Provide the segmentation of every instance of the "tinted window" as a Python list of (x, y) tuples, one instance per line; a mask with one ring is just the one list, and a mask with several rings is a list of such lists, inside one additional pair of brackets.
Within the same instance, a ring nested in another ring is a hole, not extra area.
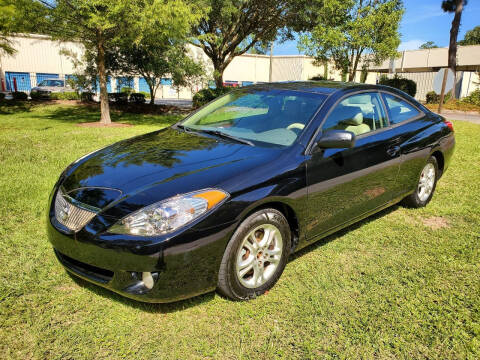
[(58, 87), (62, 87), (64, 86), (64, 82), (61, 80), (45, 80), (38, 84), (38, 86)]
[(383, 94), (387, 108), (389, 116), (390, 124), (397, 124), (412, 118), (420, 114), (418, 110), (407, 102), (398, 97), (388, 94)]
[(324, 95), (299, 92), (288, 90), (272, 90), (246, 88), (239, 90), (235, 90), (211, 103), (193, 115), (181, 124), (193, 130), (215, 130), (247, 140), (270, 144), (289, 146), (295, 141), (326, 97)]
[(353, 132), (355, 135), (359, 135), (380, 129), (387, 126), (385, 113), (378, 93), (362, 93), (348, 97), (337, 104), (333, 111), (331, 112), (323, 126), (323, 130), (345, 130)]

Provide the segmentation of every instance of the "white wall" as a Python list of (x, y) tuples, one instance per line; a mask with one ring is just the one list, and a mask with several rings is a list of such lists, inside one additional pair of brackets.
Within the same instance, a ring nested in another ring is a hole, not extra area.
[(5, 55), (0, 58), (0, 66), (3, 72), (9, 71), (18, 72), (41, 73), (72, 74), (75, 72), (71, 60), (66, 56), (61, 54), (59, 50), (66, 49), (80, 56), (83, 54), (83, 48), (80, 44), (71, 42), (61, 43), (50, 40), (47, 36), (35, 35), (30, 37), (25, 36), (12, 38), (14, 47), (17, 49), (17, 52), (11, 56)]

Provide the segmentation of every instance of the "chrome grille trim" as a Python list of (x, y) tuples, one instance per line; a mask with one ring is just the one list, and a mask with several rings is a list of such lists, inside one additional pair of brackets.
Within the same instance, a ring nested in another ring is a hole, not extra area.
[(57, 221), (69, 229), (76, 232), (83, 228), (98, 212), (91, 211), (75, 205), (65, 199), (70, 199), (67, 195), (66, 197), (60, 189), (57, 193), (55, 201), (55, 216)]

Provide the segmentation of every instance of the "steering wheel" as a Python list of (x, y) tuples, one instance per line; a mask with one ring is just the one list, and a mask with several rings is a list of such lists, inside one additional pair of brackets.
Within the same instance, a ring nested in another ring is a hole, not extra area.
[[(288, 130), (298, 130), (298, 133), (299, 132), (304, 129), (305, 125), (300, 123), (293, 123), (288, 126), (287, 127)], [(297, 134), (297, 131), (295, 131), (296, 132)]]

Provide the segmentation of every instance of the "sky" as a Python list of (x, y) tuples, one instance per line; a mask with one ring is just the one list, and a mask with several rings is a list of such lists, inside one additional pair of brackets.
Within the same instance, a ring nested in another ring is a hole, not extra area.
[[(404, 0), (405, 12), (400, 26), (401, 40), (400, 51), (418, 49), (420, 45), (428, 41), (432, 41), (440, 47), (448, 47), (451, 23), (454, 14), (444, 13), (441, 7), (441, 0)], [(469, 0), (468, 5), (464, 8), (458, 40), (462, 40), (466, 32), (471, 29), (480, 24), (480, 0)], [(294, 55), (299, 54), (297, 47), (296, 41), (291, 41), (281, 44), (274, 44), (274, 55)]]

